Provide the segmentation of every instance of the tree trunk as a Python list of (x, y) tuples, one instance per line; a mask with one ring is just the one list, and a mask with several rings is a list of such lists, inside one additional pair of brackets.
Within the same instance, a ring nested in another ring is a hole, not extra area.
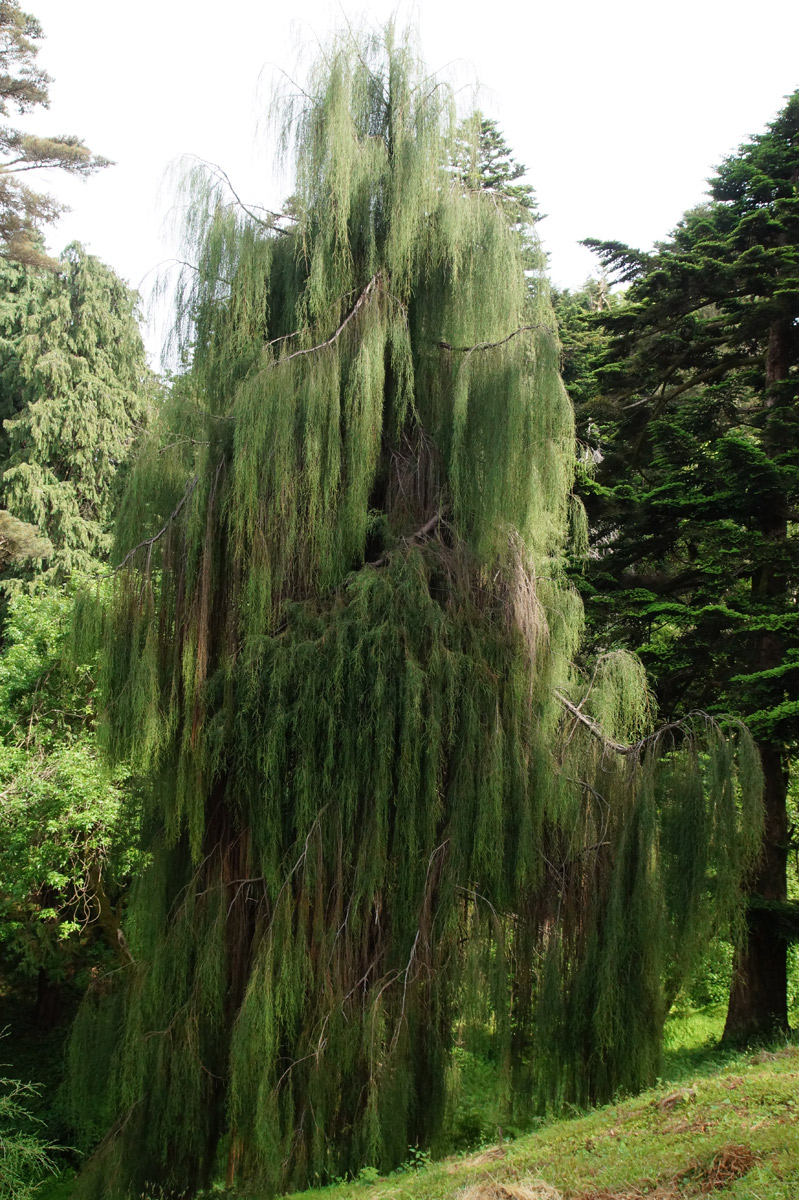
[[(779, 927), (778, 913), (765, 908), (750, 908), (746, 940), (735, 953), (732, 985), (723, 1038), (725, 1042), (740, 1043), (766, 1039), (788, 1031), (787, 992), (787, 942)], [(784, 757), (778, 749), (769, 745), (760, 745), (765, 781), (764, 796), (765, 818), (763, 849), (753, 885), (753, 893), (766, 902), (784, 902), (788, 896), (786, 879), (788, 826), (786, 805), (787, 775)]]
[(36, 1014), (36, 1023), (39, 1030), (47, 1033), (58, 1024), (62, 1015), (61, 992), (61, 985), (52, 979), (45, 969), (40, 967), (37, 978)]
[[(789, 761), (784, 747), (763, 741), (759, 745), (764, 775), (764, 830), (762, 850), (751, 893), (766, 905), (750, 906), (747, 916), (747, 935), (734, 957), (733, 978), (723, 1041), (737, 1043), (766, 1039), (788, 1031), (787, 994), (787, 941), (780, 926), (778, 913), (767, 906), (787, 901), (788, 820), (786, 807)], [(774, 555), (757, 569), (752, 581), (753, 597), (771, 601), (785, 591), (782, 557), (788, 533), (787, 498), (772, 497), (759, 523), (766, 540), (774, 546)], [(765, 360), (766, 387), (765, 406), (767, 413), (778, 404), (778, 385), (789, 373), (792, 321), (781, 317), (771, 324)], [(782, 638), (770, 631), (758, 638), (752, 665), (755, 671), (778, 667), (783, 659)], [(767, 443), (777, 441), (780, 435), (769, 420), (764, 431), (764, 444), (769, 448)]]

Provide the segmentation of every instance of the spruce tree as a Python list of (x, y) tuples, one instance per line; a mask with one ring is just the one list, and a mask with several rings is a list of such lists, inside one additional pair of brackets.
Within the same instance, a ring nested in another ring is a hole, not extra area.
[(0, 273), (3, 292), (0, 301), (0, 411), (3, 429), (0, 439), (0, 496), (10, 515), (37, 528), (52, 544), (46, 561), (50, 576), (91, 569), (108, 554), (118, 471), (130, 454), (137, 433), (146, 421), (154, 389), (136, 317), (137, 298), (107, 266), (75, 243), (61, 255), (57, 272), (45, 272), (15, 264), (6, 264)]
[(632, 282), (624, 305), (603, 320), (612, 340), (595, 397), (584, 405), (580, 419), (601, 460), (595, 480), (584, 488), (597, 546), (586, 576), (589, 614), (598, 645), (619, 644), (641, 651), (666, 714), (677, 717), (695, 707), (738, 713), (755, 733), (765, 772), (765, 838), (758, 868), (751, 881), (748, 936), (737, 953), (725, 1036), (732, 1040), (765, 1038), (788, 1029), (786, 964), (788, 943), (799, 936), (799, 904), (788, 900), (786, 867), (791, 840), (787, 807), (789, 777), (799, 743), (799, 618), (796, 607), (799, 560), (796, 519), (799, 502), (799, 419), (797, 415), (799, 368), (799, 91), (767, 129), (725, 160), (710, 183), (710, 201), (686, 214), (670, 240), (645, 255), (615, 243), (589, 242), (618, 277)]
[[(292, 201), (283, 217), (225, 198), (218, 178), (194, 174), (190, 233), (197, 268), (187, 273), (179, 312), (193, 367), (172, 393), (161, 430), (140, 453), (120, 520), (112, 602), (84, 598), (79, 636), (104, 638), (105, 745), (110, 758), (129, 758), (150, 789), (143, 823), (152, 865), (138, 879), (126, 933), (134, 962), (89, 992), (70, 1041), (71, 1109), (80, 1135), (105, 1120), (108, 1133), (82, 1177), (86, 1195), (137, 1196), (148, 1181), (172, 1195), (189, 1195), (215, 1176), (272, 1190), (328, 1180), (369, 1163), (387, 1170), (434, 1137), (447, 1102), (447, 1069), (455, 1028), (490, 1024), (519, 1109), (603, 1098), (653, 1079), (668, 999), (717, 919), (734, 919), (740, 880), (758, 837), (759, 770), (744, 732), (726, 737), (706, 718), (653, 735), (640, 665), (626, 655), (607, 655), (586, 680), (571, 665), (582, 627), (582, 607), (563, 574), (574, 463), (573, 415), (558, 374), (559, 343), (540, 265), (532, 287), (517, 222), (486, 188), (469, 188), (451, 167), (456, 124), (450, 90), (427, 74), (410, 41), (387, 35), (333, 41), (302, 91), (284, 96), (279, 141), (296, 168)], [(705, 901), (712, 876), (715, 917)]]

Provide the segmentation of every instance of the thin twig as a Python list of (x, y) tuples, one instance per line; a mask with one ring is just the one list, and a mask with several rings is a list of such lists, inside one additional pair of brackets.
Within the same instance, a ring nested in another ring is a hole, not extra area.
[(469, 354), (474, 351), (495, 348), (503, 345), (524, 331), (543, 330), (554, 334), (550, 326), (540, 323), (523, 325), (499, 341), (491, 342), (484, 342), (469, 346), (461, 347), (456, 347), (443, 340), (438, 342), (439, 348), (452, 352), (460, 352)]
[(275, 223), (284, 219), (295, 221), (298, 219), (291, 214), (280, 213), (258, 206), (263, 211), (269, 214), (271, 221), (266, 221), (256, 215), (241, 199), (234, 188), (230, 179), (226, 172), (217, 164), (195, 155), (197, 161), (209, 168), (223, 179), (240, 208), (258, 224), (265, 228), (285, 235), (289, 232)]
[(185, 504), (192, 494), (200, 476), (195, 475), (188, 482), (182, 498), (161, 529), (150, 538), (144, 540), (132, 548), (116, 568), (114, 574), (123, 568), (129, 560), (136, 552), (144, 547), (151, 548), (167, 531), (172, 523), (177, 517)]
[(314, 353), (330, 346), (336, 342), (347, 325), (356, 315), (365, 302), (368, 296), (378, 283), (380, 276), (376, 274), (368, 283), (351, 309), (334, 333), (325, 341), (314, 346), (296, 351), (283, 358), (274, 360), (273, 365), (281, 365), (297, 357)]

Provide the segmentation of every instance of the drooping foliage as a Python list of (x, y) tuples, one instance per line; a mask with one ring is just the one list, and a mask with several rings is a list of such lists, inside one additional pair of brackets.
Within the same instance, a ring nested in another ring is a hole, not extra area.
[(597, 547), (585, 576), (589, 618), (599, 645), (620, 644), (643, 654), (665, 713), (676, 718), (695, 707), (738, 713), (756, 736), (766, 773), (766, 836), (750, 902), (748, 943), (738, 956), (727, 1033), (735, 1039), (763, 1038), (788, 1027), (786, 953), (799, 919), (796, 897), (788, 899), (786, 867), (791, 839), (787, 800), (789, 776), (799, 745), (799, 618), (796, 601), (799, 567), (796, 512), (799, 501), (799, 189), (799, 91), (772, 123), (723, 162), (710, 182), (710, 200), (685, 215), (672, 236), (651, 255), (642, 255), (613, 243), (592, 242), (605, 265), (632, 282), (624, 304), (601, 319), (608, 345), (593, 396), (585, 388), (580, 420), (598, 461), (595, 477), (584, 489)]
[(300, 93), (283, 96), (279, 143), (295, 167), (295, 190), (282, 218), (226, 200), (215, 178), (195, 174), (189, 231), (198, 268), (185, 276), (178, 324), (194, 351), (192, 371), (174, 387), (162, 428), (142, 450), (121, 515), (115, 588), (109, 605), (85, 598), (80, 637), (104, 636), (105, 745), (112, 759), (129, 759), (148, 779), (145, 825), (152, 862), (137, 882), (127, 934), (135, 962), (88, 994), (70, 1046), (72, 1114), (87, 1138), (104, 1122), (108, 1133), (83, 1178), (87, 1193), (127, 1196), (150, 1180), (173, 1194), (191, 1193), (217, 1172), (273, 1189), (327, 1179), (368, 1163), (387, 1169), (434, 1135), (447, 1100), (447, 1063), (456, 1025), (491, 1024), (519, 1106), (604, 1097), (652, 1077), (669, 994), (709, 930), (707, 891), (711, 877), (723, 920), (734, 919), (739, 880), (757, 837), (758, 768), (742, 731), (729, 740), (702, 719), (651, 739), (647, 696), (634, 660), (609, 656), (586, 681), (571, 666), (582, 627), (582, 607), (563, 575), (574, 453), (571, 409), (558, 375), (558, 343), (543, 277), (529, 278), (518, 215), (451, 169), (456, 121), (449, 88), (426, 75), (411, 42), (388, 35), (334, 41)]

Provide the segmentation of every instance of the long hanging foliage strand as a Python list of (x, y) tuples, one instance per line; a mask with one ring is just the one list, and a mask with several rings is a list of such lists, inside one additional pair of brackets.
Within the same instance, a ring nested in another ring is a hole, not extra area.
[(89, 1193), (126, 1196), (148, 1181), (187, 1195), (218, 1171), (276, 1189), (324, 1180), (369, 1162), (386, 1169), (432, 1138), (441, 1121), (455, 1018), (491, 1020), (520, 1105), (601, 1099), (651, 1078), (668, 1001), (706, 935), (709, 880), (724, 920), (735, 915), (739, 878), (757, 843), (758, 769), (743, 733), (729, 741), (704, 721), (648, 739), (646, 692), (634, 661), (608, 656), (586, 682), (571, 667), (581, 630), (582, 610), (560, 571), (573, 465), (572, 414), (558, 375), (558, 343), (544, 283), (525, 276), (526, 249), (501, 198), (466, 186), (451, 168), (452, 96), (392, 34), (333, 42), (303, 92), (284, 101), (281, 145), (297, 164), (289, 219), (223, 202), (217, 174), (195, 174), (191, 230), (198, 269), (187, 278), (181, 310), (185, 338), (195, 346), (192, 372), (174, 388), (166, 431), (142, 452), (123, 513), (114, 601), (104, 613), (84, 607), (105, 629), (106, 746), (112, 758), (129, 757), (152, 782), (144, 822), (152, 859), (133, 896), (128, 934), (136, 963), (88, 996), (70, 1043), (75, 1118), (110, 1130), (83, 1179)]

